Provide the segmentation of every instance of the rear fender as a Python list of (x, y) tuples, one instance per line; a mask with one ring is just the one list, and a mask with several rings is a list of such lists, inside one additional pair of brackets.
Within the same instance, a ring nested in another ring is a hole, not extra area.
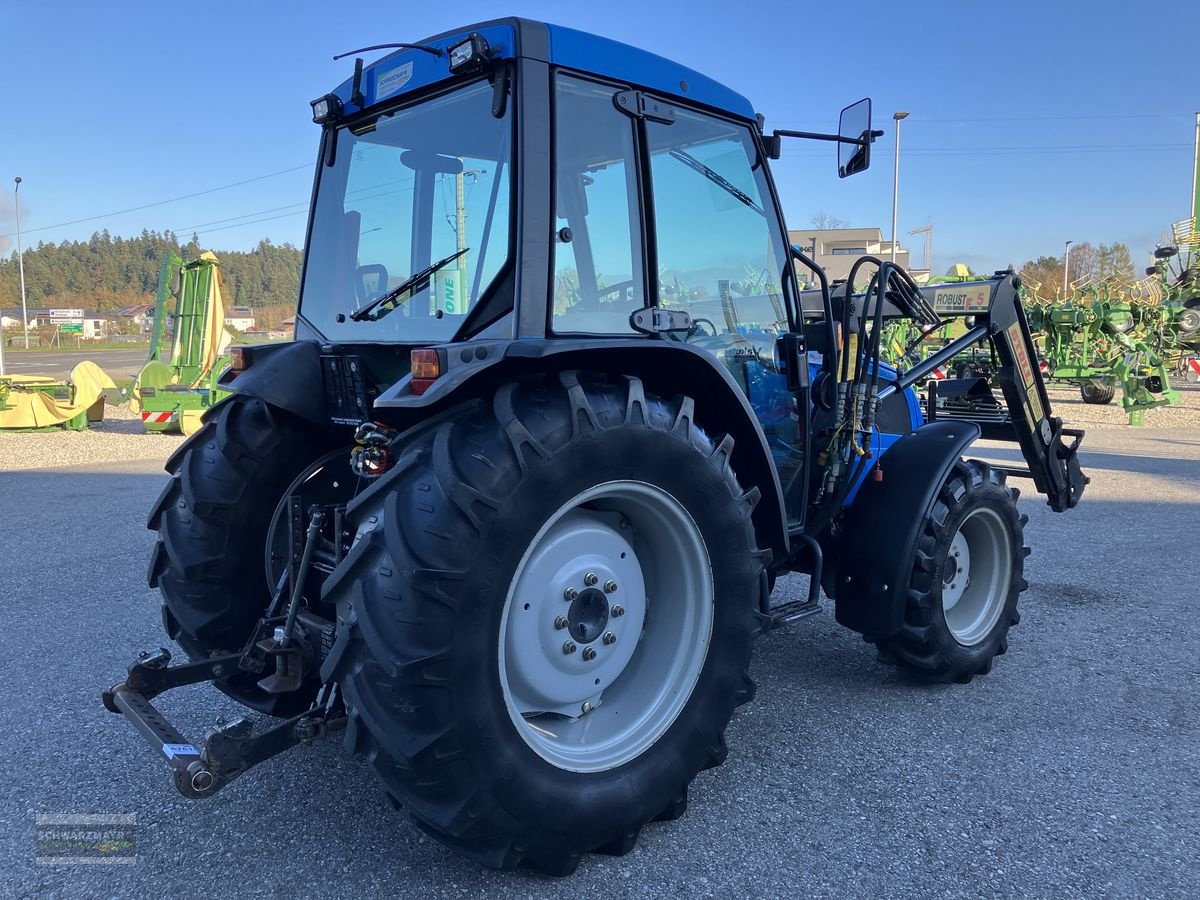
[(676, 342), (608, 338), (575, 340), (480, 342), (446, 347), (446, 372), (422, 395), (412, 394), (408, 375), (377, 399), (374, 408), (406, 428), (446, 408), (471, 399), (490, 396), (504, 383), (522, 375), (571, 370), (591, 371), (616, 377), (624, 375), (640, 377), (647, 390), (666, 396), (685, 394), (696, 400), (696, 422), (718, 442), (727, 433), (734, 441), (730, 462), (744, 489), (758, 488), (761, 496), (753, 515), (760, 546), (771, 550), (776, 560), (786, 559), (789, 544), (780, 481), (763, 431), (746, 397), (728, 372), (713, 355)]
[(242, 348), (248, 366), (241, 372), (225, 371), (216, 382), (219, 387), (233, 393), (258, 398), (271, 405), (292, 413), (314, 424), (325, 426), (329, 425), (321, 368), (321, 353), (319, 345), (310, 341), (295, 341), (283, 343), (253, 345)]
[(841, 624), (860, 633), (881, 637), (891, 636), (900, 630), (907, 601), (906, 595), (921, 530), (948, 475), (963, 453), (980, 435), (979, 427), (972, 422), (932, 422), (901, 437), (880, 458), (882, 481), (866, 481), (848, 509), (836, 547), (836, 566), (832, 567), (833, 584), (827, 584), (827, 593), (836, 596), (836, 620)]

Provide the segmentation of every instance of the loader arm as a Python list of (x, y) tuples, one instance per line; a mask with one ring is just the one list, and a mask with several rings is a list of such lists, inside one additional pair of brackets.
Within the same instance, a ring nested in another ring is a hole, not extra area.
[[(999, 364), (997, 377), (1004, 403), (997, 401), (984, 378), (964, 379), (939, 386), (932, 381), (927, 413), (929, 419), (948, 418), (978, 423), (984, 439), (1015, 441), (1020, 447), (1029, 469), (1007, 469), (1009, 474), (1031, 477), (1053, 510), (1061, 512), (1076, 506), (1089, 479), (1082, 472), (1077, 453), (1084, 431), (1065, 427), (1060, 418), (1053, 415), (1030, 329), (1019, 295), (1019, 281), (1013, 273), (1005, 272), (986, 280), (925, 286), (919, 291), (941, 319), (966, 318), (967, 331), (880, 389), (880, 398), (925, 381), (935, 369), (964, 351), (987, 340)], [(850, 322), (858, 322), (865, 309), (868, 320), (875, 315), (876, 295), (855, 294), (834, 304), (850, 302)], [(899, 307), (884, 299), (884, 321), (908, 317)], [(960, 401), (947, 408), (938, 407), (939, 390), (944, 400), (948, 392)]]

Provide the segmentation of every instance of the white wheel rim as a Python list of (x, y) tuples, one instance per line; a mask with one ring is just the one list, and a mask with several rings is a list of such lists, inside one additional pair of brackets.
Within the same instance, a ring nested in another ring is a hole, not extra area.
[(988, 507), (979, 507), (968, 514), (951, 540), (942, 569), (941, 588), (942, 611), (948, 628), (955, 640), (966, 646), (974, 645), (985, 639), (995, 626), (1005, 606), (1011, 585), (1011, 566), (1012, 544), (1010, 532), (1000, 514)]
[(518, 734), (542, 759), (564, 770), (595, 773), (619, 767), (642, 754), (669, 729), (687, 702), (704, 666), (711, 635), (714, 591), (708, 554), (700, 531), (685, 508), (667, 492), (643, 482), (617, 481), (595, 486), (568, 501), (540, 528), (516, 569), (501, 618), (499, 641), (499, 672), (504, 702)]

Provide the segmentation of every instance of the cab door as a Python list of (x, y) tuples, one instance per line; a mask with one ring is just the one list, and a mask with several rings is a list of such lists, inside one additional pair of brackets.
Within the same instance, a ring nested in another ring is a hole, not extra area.
[(648, 243), (652, 253), (651, 285), (662, 308), (686, 310), (692, 318), (692, 330), (678, 338), (717, 357), (742, 388), (767, 437), (780, 477), (790, 524), (801, 522), (803, 459), (800, 444), (801, 419), (775, 356), (776, 341), (796, 319), (787, 312), (797, 297), (791, 261), (764, 160), (749, 124), (675, 106), (673, 116), (644, 121), (650, 205), (653, 215)]

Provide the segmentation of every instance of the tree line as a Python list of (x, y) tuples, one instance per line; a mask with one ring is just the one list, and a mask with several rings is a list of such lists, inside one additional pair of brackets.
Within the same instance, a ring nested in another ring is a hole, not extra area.
[[(201, 246), (196, 234), (184, 243), (171, 231), (160, 232), (145, 230), (138, 237), (127, 238), (114, 236), (106, 230), (95, 233), (89, 240), (39, 244), (24, 251), (26, 298), (29, 307), (78, 308), (108, 312), (133, 304), (153, 302), (164, 255), (173, 250), (185, 260), (194, 259), (210, 248), (220, 260), (226, 306), (247, 306), (259, 311), (273, 313), (294, 308), (299, 286), (302, 252), (288, 242), (278, 246), (264, 238), (250, 251), (226, 251)], [(0, 262), (0, 309), (20, 306), (20, 283), (16, 253)]]
[[(1067, 273), (1067, 283), (1112, 281), (1129, 286), (1139, 277), (1135, 272), (1130, 249), (1124, 244), (1119, 242), (1094, 246), (1088, 241), (1071, 246), (1066, 258), (1069, 269)], [(1028, 261), (1019, 269), (1022, 280), (1041, 296), (1047, 299), (1053, 298), (1057, 292), (1061, 292), (1064, 279), (1064, 257), (1043, 256)]]

